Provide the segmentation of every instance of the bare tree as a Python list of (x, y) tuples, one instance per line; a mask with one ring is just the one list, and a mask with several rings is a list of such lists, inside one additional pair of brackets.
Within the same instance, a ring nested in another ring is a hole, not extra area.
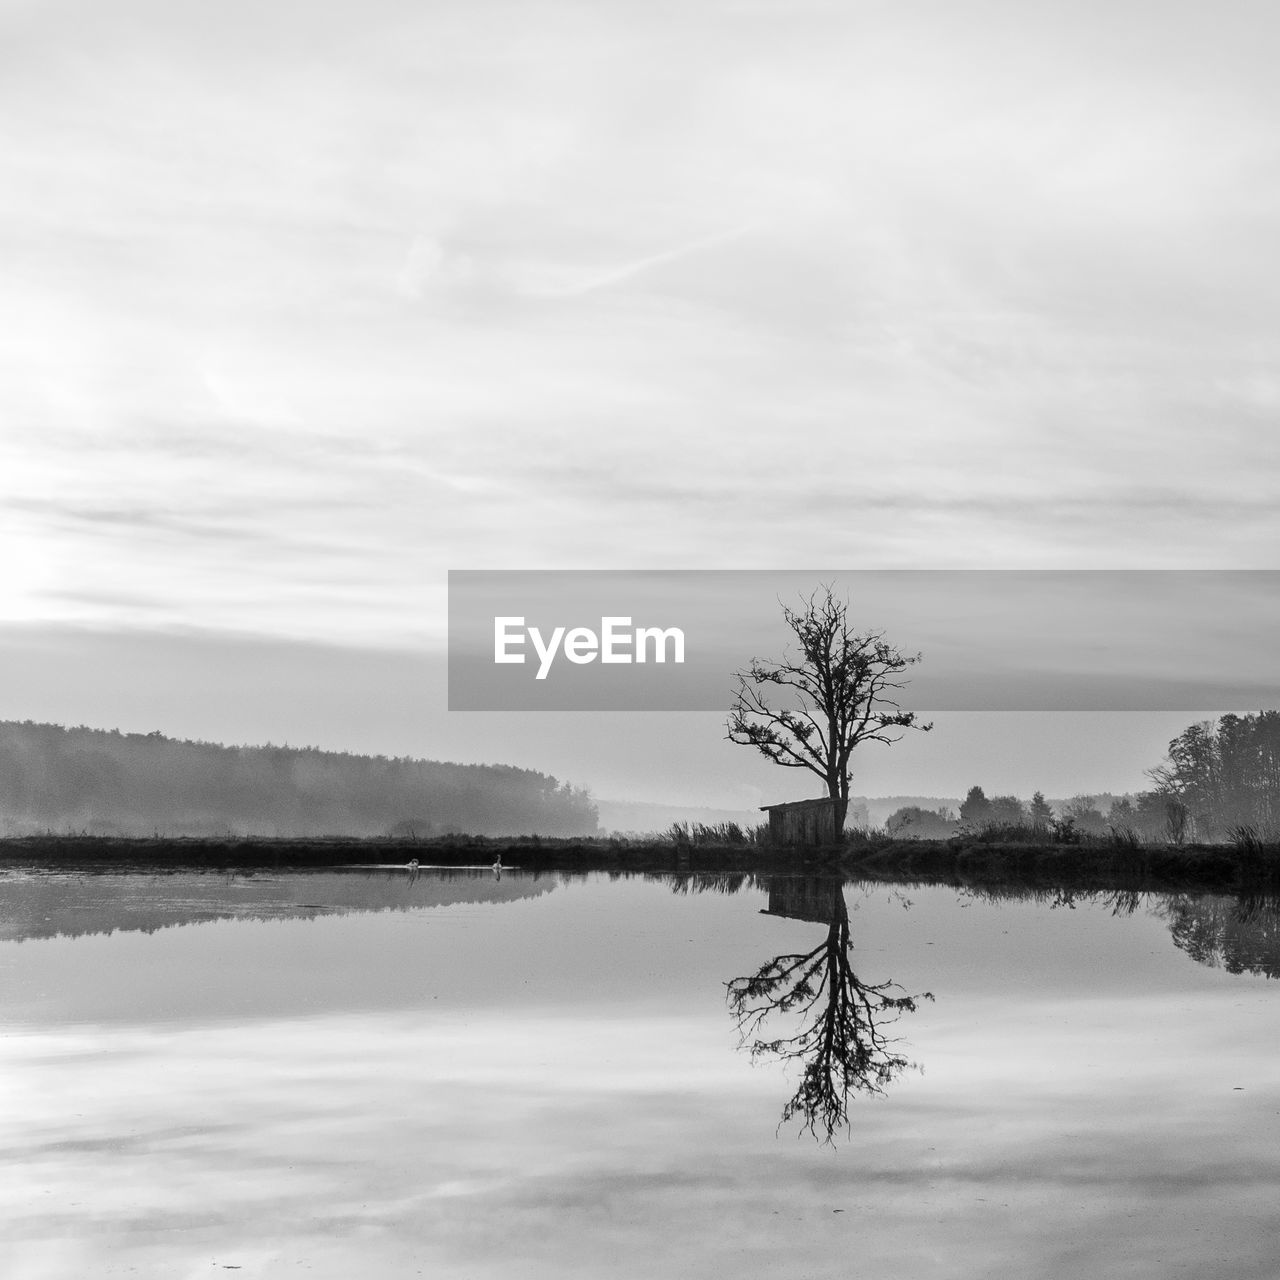
[[(901, 674), (921, 659), (921, 655), (907, 656), (885, 641), (882, 631), (856, 632), (850, 627), (847, 602), (836, 599), (829, 585), (803, 600), (800, 608), (783, 607), (783, 617), (799, 644), (799, 652), (776, 662), (753, 658), (747, 669), (734, 675), (738, 686), (727, 724), (729, 741), (752, 746), (779, 766), (808, 769), (824, 781), (829, 797), (836, 801), (836, 835), (840, 837), (847, 812), (851, 779), (850, 758), (855, 747), (866, 741), (894, 743), (908, 727), (928, 731), (933, 724), (917, 724), (915, 712), (904, 712), (893, 696), (906, 686)], [(773, 705), (775, 691), (790, 705)]]
[[(839, 1128), (848, 1128), (849, 1096), (858, 1093), (881, 1093), (910, 1064), (885, 1031), (902, 1013), (915, 1011), (919, 999), (933, 1000), (931, 992), (911, 997), (894, 983), (866, 984), (852, 970), (849, 916), (842, 888), (833, 884), (828, 891), (829, 926), (825, 940), (807, 953), (776, 956), (754, 974), (734, 979), (727, 984), (729, 1005), (743, 1046), (755, 1057), (772, 1056), (802, 1064), (799, 1087), (783, 1109), (782, 1124), (801, 1116), (803, 1129), (830, 1144)], [(763, 1025), (773, 1013), (790, 1014), (800, 1022), (793, 1034), (767, 1038)]]

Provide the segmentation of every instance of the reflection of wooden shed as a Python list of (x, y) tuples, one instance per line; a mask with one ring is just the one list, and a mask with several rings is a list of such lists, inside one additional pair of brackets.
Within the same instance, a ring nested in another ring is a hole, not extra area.
[(775, 877), (769, 881), (768, 907), (762, 914), (829, 925), (837, 917), (843, 885), (841, 880), (792, 877)]
[(770, 840), (774, 845), (828, 845), (836, 843), (836, 800), (823, 798), (764, 806), (760, 808), (769, 814)]

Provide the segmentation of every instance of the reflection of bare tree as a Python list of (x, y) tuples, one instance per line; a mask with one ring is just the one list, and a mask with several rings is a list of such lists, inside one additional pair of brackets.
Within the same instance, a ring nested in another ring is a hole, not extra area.
[[(914, 1012), (918, 999), (933, 999), (931, 992), (909, 997), (892, 981), (874, 985), (861, 982), (851, 969), (849, 917), (842, 886), (835, 882), (783, 880), (771, 885), (769, 913), (828, 924), (826, 940), (807, 953), (776, 956), (749, 977), (735, 978), (727, 984), (729, 1004), (744, 1047), (749, 1047), (752, 1057), (773, 1056), (803, 1065), (799, 1087), (783, 1109), (782, 1124), (800, 1115), (803, 1129), (831, 1143), (838, 1128), (848, 1128), (848, 1102), (855, 1093), (881, 1093), (910, 1064), (884, 1032), (903, 1012)], [(795, 1034), (767, 1038), (764, 1025), (773, 1013), (791, 1014), (800, 1024)]]

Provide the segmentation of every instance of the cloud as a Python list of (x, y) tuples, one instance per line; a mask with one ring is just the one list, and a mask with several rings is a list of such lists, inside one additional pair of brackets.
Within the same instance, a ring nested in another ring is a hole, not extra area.
[[(224, 6), (216, 32), (187, 10), (132, 0), (111, 9), (71, 1), (6, 11), (13, 65), (0, 86), (0, 109), (24, 126), (0, 166), (0, 251), (10, 268), (0, 332), (16, 372), (0, 390), (0, 491), (7, 537), (33, 544), (3, 606), (14, 619), (61, 618), (55, 600), (113, 580), (95, 620), (133, 626), (129, 591), (170, 599), (173, 623), (328, 638), (366, 617), (372, 633), (449, 567), (663, 564), (1266, 565), (1276, 538), (1271, 319), (1280, 296), (1264, 271), (1273, 239), (1276, 83), (1258, 53), (1272, 16), (1240, 0), (1209, 21), (1193, 7), (950, 7), (701, 5), (696, 14), (627, 5), (351, 5)], [(233, 566), (192, 548), (234, 528), (253, 549)], [(94, 512), (170, 512), (134, 540)], [(80, 516), (37, 518), (29, 499), (49, 500)], [(212, 514), (239, 503), (249, 510), (230, 525)]]
[(752, 229), (747, 225), (695, 239), (686, 243), (639, 257), (630, 261), (585, 272), (566, 273), (563, 269), (542, 270), (527, 274), (522, 286), (524, 290), (535, 295), (557, 298), (579, 297), (624, 283), (653, 269), (722, 245), (748, 233)]

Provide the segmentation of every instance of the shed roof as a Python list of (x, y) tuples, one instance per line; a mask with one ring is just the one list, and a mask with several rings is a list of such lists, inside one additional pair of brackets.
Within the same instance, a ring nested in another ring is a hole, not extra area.
[(796, 810), (831, 805), (836, 802), (830, 797), (812, 799), (768, 805), (758, 807), (763, 811), (779, 811)]

